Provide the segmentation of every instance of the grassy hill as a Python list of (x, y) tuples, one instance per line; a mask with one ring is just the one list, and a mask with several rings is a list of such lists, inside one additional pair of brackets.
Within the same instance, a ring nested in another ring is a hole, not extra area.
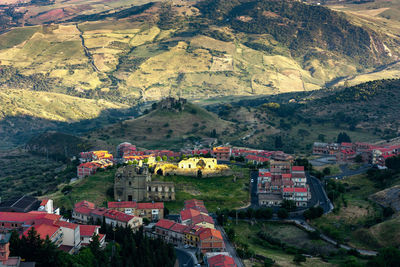
[[(135, 119), (127, 120), (90, 133), (91, 139), (99, 139), (116, 145), (124, 141), (129, 141), (142, 147), (159, 149), (161, 148), (180, 149), (184, 147), (186, 143), (191, 143), (198, 141), (202, 138), (214, 137), (221, 136), (223, 140), (225, 135), (230, 135), (234, 136), (237, 134), (234, 129), (233, 123), (222, 120), (216, 115), (198, 106), (191, 103), (185, 103), (178, 107), (167, 108), (160, 105), (155, 105), (153, 110), (146, 114)], [(159, 103), (165, 103), (164, 100)]]
[(270, 149), (283, 149), (289, 152), (310, 152), (313, 142), (320, 140), (330, 142), (336, 141), (338, 134), (344, 131), (348, 133), (353, 141), (364, 141), (373, 142), (377, 140), (397, 138), (399, 129), (397, 115), (400, 110), (398, 105), (400, 84), (400, 79), (379, 80), (337, 90), (321, 90), (306, 94), (289, 94), (272, 97), (267, 97), (239, 100), (235, 102), (219, 104), (212, 103), (206, 108), (218, 114), (222, 119), (234, 122), (238, 128), (247, 127), (248, 138), (234, 140), (232, 144), (243, 146), (249, 146)]
[[(106, 5), (97, 1), (86, 1), (85, 8), (72, 1), (56, 1), (48, 5), (29, 8), (23, 19), (36, 26), (15, 28), (0, 36), (0, 85), (8, 87), (58, 92), (76, 96), (107, 99), (133, 104), (137, 99), (147, 100), (158, 99), (170, 95), (178, 95), (190, 99), (224, 96), (246, 96), (275, 94), (285, 92), (314, 90), (349, 79), (355, 83), (375, 77), (392, 77), (399, 74), (396, 65), (386, 65), (398, 61), (399, 39), (394, 29), (384, 25), (362, 21), (356, 15), (346, 11), (348, 16), (321, 7), (290, 1), (205, 1), (197, 3), (190, 1), (170, 5), (158, 2), (151, 4), (144, 0), (133, 2), (118, 0)], [(44, 25), (51, 18), (55, 24)]]
[[(369, 179), (367, 175), (357, 175), (341, 181), (338, 183), (344, 186), (345, 191), (335, 198), (334, 204), (337, 209), (333, 212), (315, 220), (312, 223), (325, 233), (341, 241), (357, 247), (369, 249), (376, 249), (389, 246), (397, 247), (399, 244), (399, 232), (398, 228), (399, 222), (399, 214), (398, 212), (393, 215), (384, 215), (382, 207), (368, 197), (373, 195), (381, 190), (373, 180)], [(398, 185), (400, 181), (398, 174), (392, 176), (388, 186)]]
[[(0, 113), (0, 148), (12, 147), (16, 144), (20, 144), (28, 139), (36, 133), (41, 132), (47, 129), (55, 129), (68, 128), (68, 131), (75, 133), (103, 125), (109, 122), (109, 118), (114, 117), (117, 115), (123, 117), (128, 107), (127, 105), (101, 100), (96, 100), (80, 98), (56, 93), (31, 91), (18, 89), (19, 90), (8, 89), (6, 90), (0, 90), (0, 104), (1, 108)], [(115, 119), (110, 120), (115, 122)]]

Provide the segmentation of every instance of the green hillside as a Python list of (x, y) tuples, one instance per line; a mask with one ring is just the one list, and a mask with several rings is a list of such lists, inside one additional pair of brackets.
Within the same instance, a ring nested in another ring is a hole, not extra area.
[(80, 98), (56, 93), (31, 91), (18, 89), (9, 89), (0, 91), (0, 149), (8, 148), (25, 142), (36, 133), (42, 132), (48, 129), (59, 129), (64, 128), (72, 132), (78, 133), (87, 129), (98, 127), (105, 124), (115, 121), (116, 115), (123, 117), (128, 109), (128, 106), (103, 100), (96, 100)]
[[(37, 25), (46, 20), (43, 14), (56, 14), (61, 9), (61, 16), (47, 16), (54, 19), (53, 24), (15, 28), (0, 36), (0, 84), (2, 88), (17, 88), (57, 92), (81, 97), (100, 98), (132, 104), (139, 100), (157, 100), (170, 95), (180, 96), (191, 99), (227, 96), (247, 96), (276, 94), (286, 92), (315, 90), (349, 79), (351, 84), (375, 78), (393, 78), (400, 72), (396, 65), (387, 65), (399, 59), (399, 38), (392, 26), (363, 21), (349, 11), (345, 15), (326, 8), (293, 1), (203, 1), (198, 3), (190, 1), (174, 4), (169, 2), (148, 4), (144, 1), (135, 1), (134, 6), (129, 8), (126, 1), (120, 0), (107, 7), (88, 2), (87, 11), (80, 10), (72, 1), (64, 1), (44, 6), (37, 6), (29, 10), (31, 24)], [(70, 2), (71, 10), (64, 7)]]
[(116, 145), (125, 141), (129, 141), (139, 146), (149, 148), (159, 149), (163, 148), (176, 149), (180, 150), (187, 143), (191, 144), (204, 138), (210, 138), (221, 137), (223, 141), (230, 137), (233, 138), (239, 133), (235, 131), (233, 123), (222, 120), (216, 115), (207, 111), (200, 107), (191, 103), (185, 103), (178, 106), (166, 107), (162, 104), (169, 102), (165, 100), (154, 106), (152, 110), (148, 113), (135, 119), (128, 120), (108, 126), (102, 129), (89, 133), (91, 139), (98, 139)]

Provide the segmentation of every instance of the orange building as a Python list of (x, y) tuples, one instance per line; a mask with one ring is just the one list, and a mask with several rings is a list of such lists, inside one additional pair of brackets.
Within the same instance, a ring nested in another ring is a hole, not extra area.
[(231, 148), (229, 147), (214, 147), (212, 151), (212, 155), (218, 160), (223, 161), (228, 161), (230, 160), (231, 152)]

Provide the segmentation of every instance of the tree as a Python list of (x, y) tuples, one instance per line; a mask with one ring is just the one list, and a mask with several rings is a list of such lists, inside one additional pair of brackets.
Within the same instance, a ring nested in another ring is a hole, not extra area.
[(324, 175), (329, 175), (331, 173), (331, 169), (329, 167), (325, 167), (322, 172), (323, 172)]
[(354, 159), (356, 163), (362, 163), (363, 161), (363, 159), (361, 155), (359, 154), (357, 155), (356, 155), (355, 159)]
[(293, 211), (296, 210), (296, 205), (295, 201), (291, 200), (289, 200), (285, 199), (285, 201), (284, 199), (281, 205), (281, 208), (283, 208), (289, 211)]
[(275, 261), (272, 259), (267, 257), (264, 261), (264, 267), (272, 267), (274, 265)]
[(342, 132), (340, 134), (339, 132), (337, 139), (337, 143), (340, 143), (338, 144), (345, 142), (351, 143), (351, 138), (346, 134), (348, 133)]
[(163, 161), (167, 161), (167, 156), (165, 154), (162, 158)]
[(253, 208), (249, 208), (246, 210), (246, 214), (248, 218), (254, 218), (255, 216), (255, 212)]
[(305, 211), (304, 210), (303, 216), (307, 219), (313, 219), (321, 217), (323, 215), (323, 211), (324, 212), (322, 207), (318, 206), (319, 207), (312, 207)]
[(288, 218), (289, 214), (287, 210), (284, 208), (279, 208), (279, 209), (277, 213), (278, 217), (282, 219), (284, 219)]
[(397, 157), (390, 157), (385, 160), (385, 164), (388, 168), (393, 170), (398, 171), (400, 170), (400, 156), (395, 156)]
[(233, 228), (229, 228), (227, 231), (227, 235), (229, 240), (232, 241), (236, 240), (235, 239), (235, 232)]
[(367, 266), (370, 267), (395, 267), (400, 266), (400, 250), (396, 248), (392, 247), (387, 247), (389, 248), (384, 248), (379, 250), (378, 255), (368, 262)]
[(275, 148), (282, 148), (283, 146), (282, 137), (280, 136), (276, 136), (275, 139)]
[(298, 131), (298, 135), (302, 137), (303, 140), (305, 136), (309, 136), (310, 134), (310, 132), (304, 129), (299, 129)]
[(323, 134), (319, 134), (318, 136), (318, 140), (322, 142), (325, 142), (325, 137), (327, 137)]
[(295, 263), (300, 265), (302, 262), (306, 262), (306, 257), (304, 255), (300, 254), (296, 254), (294, 257), (293, 262), (295, 262)]

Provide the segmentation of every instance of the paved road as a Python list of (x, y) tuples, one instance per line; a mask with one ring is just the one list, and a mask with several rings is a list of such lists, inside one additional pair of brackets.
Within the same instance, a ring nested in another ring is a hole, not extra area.
[(348, 169), (348, 165), (346, 164), (344, 165), (340, 165), (341, 173), (336, 175), (327, 176), (324, 178), (335, 178), (342, 179), (348, 176), (351, 176), (359, 174), (364, 173), (373, 166), (369, 164), (366, 164), (362, 165), (359, 169), (355, 170), (352, 170)]
[(177, 258), (179, 263), (179, 267), (193, 267), (197, 265), (198, 263), (197, 258), (189, 251), (185, 249), (176, 247), (175, 250)]
[(312, 196), (312, 197), (310, 205), (313, 206), (318, 204), (324, 209), (324, 213), (326, 213), (330, 212), (333, 208), (333, 206), (326, 193), (323, 187), (323, 184), (316, 178), (312, 176), (310, 176), (307, 172), (307, 179), (309, 182), (310, 189)]
[(221, 231), (222, 236), (226, 247), (226, 250), (233, 258), (238, 267), (245, 267), (242, 261), (238, 256), (235, 249), (230, 242), (224, 230), (221, 226), (217, 225), (216, 228), (216, 229)]
[[(251, 203), (250, 207), (254, 208), (258, 207), (258, 199), (257, 190), (257, 186), (258, 170), (252, 170), (250, 176), (251, 195)], [(251, 182), (252, 181), (254, 182)]]

